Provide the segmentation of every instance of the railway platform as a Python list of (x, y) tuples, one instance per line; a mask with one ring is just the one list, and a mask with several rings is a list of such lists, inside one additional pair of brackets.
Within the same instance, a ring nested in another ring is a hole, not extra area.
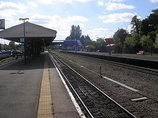
[[(140, 55), (130, 54), (126, 54), (112, 53), (110, 56), (109, 53), (103, 52), (81, 52), (77, 51), (79, 52), (76, 51), (75, 53), (80, 53), (83, 54), (81, 53), (86, 54), (103, 55), (104, 56), (115, 57), (128, 58), (141, 60), (145, 60), (154, 61), (158, 62), (158, 56), (153, 56), (147, 55), (149, 56), (145, 55)], [(69, 52), (71, 52), (70, 50)]]
[(121, 63), (128, 64), (136, 66), (139, 66), (144, 68), (157, 69), (158, 65), (158, 57), (156, 56), (152, 56), (140, 55), (124, 54), (113, 54), (109, 55), (108, 53), (100, 52), (83, 52), (75, 51), (77, 52), (71, 51), (62, 51), (62, 52), (75, 54), (87, 56), (92, 57), (103, 59), (110, 61), (118, 62)]
[(55, 67), (51, 61), (48, 56), (48, 53), (44, 52), (46, 53), (41, 54), (40, 57), (36, 58), (26, 65), (25, 66), (23, 60), (13, 64), (4, 67), (0, 67), (0, 117), (3, 118), (79, 118), (81, 117), (75, 107), (62, 81)]

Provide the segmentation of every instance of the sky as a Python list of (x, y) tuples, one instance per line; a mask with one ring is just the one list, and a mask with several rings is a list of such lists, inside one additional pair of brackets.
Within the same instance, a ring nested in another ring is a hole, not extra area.
[[(137, 15), (140, 20), (147, 18), (150, 14), (153, 9), (158, 9), (158, 0), (0, 0), (0, 19), (5, 19), (5, 29), (23, 23), (18, 18), (29, 18), (29, 22), (43, 26), (57, 31), (57, 36), (54, 40), (63, 40), (70, 35), (71, 26), (74, 25), (78, 26), (79, 25), (82, 31), (82, 35), (89, 35), (91, 39), (95, 41), (98, 38), (111, 38), (118, 29), (123, 28), (129, 31), (131, 27), (130, 23), (133, 16)], [(0, 39), (0, 43), (7, 43), (7, 41)]]

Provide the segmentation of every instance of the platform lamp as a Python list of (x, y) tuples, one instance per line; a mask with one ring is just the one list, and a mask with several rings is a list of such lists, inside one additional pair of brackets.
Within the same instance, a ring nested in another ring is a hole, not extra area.
[(30, 19), (28, 18), (19, 18), (19, 21), (23, 21), (23, 26), (24, 38), (24, 64), (26, 65), (27, 64), (26, 53), (26, 48), (27, 48), (25, 36), (25, 21), (28, 21)]

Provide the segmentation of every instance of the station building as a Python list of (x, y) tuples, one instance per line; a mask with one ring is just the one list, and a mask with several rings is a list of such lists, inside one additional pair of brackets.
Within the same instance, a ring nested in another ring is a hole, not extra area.
[(5, 39), (12, 41), (17, 42), (24, 44), (25, 48), (25, 51), (26, 55), (33, 55), (33, 58), (35, 55), (39, 55), (43, 48), (51, 44), (52, 42), (56, 37), (57, 31), (52, 29), (46, 28), (42, 26), (38, 25), (28, 22), (24, 22), (24, 23), (8, 28), (1, 31), (0, 32), (0, 38)]

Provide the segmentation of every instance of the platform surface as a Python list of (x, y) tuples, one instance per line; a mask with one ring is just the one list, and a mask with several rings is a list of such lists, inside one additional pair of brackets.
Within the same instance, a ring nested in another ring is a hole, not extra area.
[[(48, 106), (52, 106), (52, 118), (78, 118), (80, 117), (70, 98), (68, 93), (57, 72), (54, 66), (50, 61), (48, 56), (45, 52), (39, 56), (41, 57), (36, 58), (30, 62), (25, 66), (23, 61), (21, 61), (17, 63), (4, 68), (0, 68), (0, 118), (37, 118), (38, 114), (38, 110), (40, 99), (41, 90), (43, 77), (44, 67), (45, 69), (44, 63), (47, 62), (48, 64), (46, 71), (48, 70), (47, 77), (49, 77), (50, 87), (47, 88), (50, 89), (51, 99), (51, 105)], [(46, 118), (48, 117), (44, 117), (42, 118)]]

